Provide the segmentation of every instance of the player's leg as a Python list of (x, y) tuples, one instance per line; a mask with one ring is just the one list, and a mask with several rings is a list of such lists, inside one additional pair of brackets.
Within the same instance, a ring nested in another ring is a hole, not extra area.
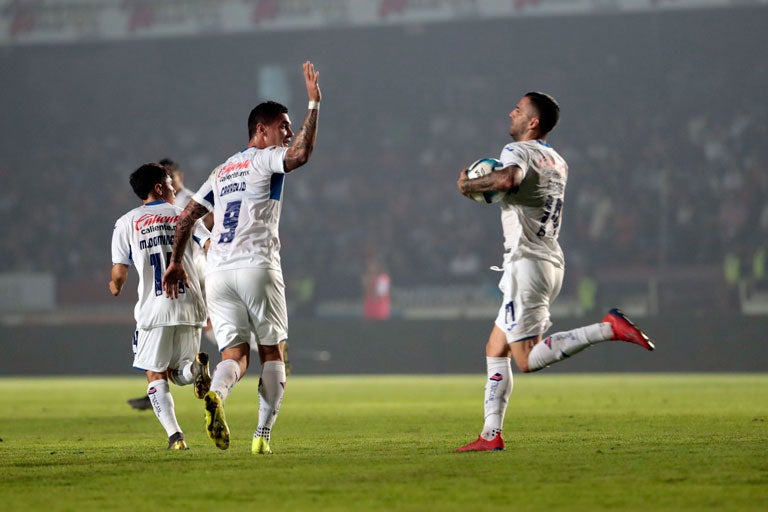
[(513, 376), (510, 361), (510, 350), (505, 333), (495, 324), (486, 345), (486, 362), (487, 374), (484, 392), (484, 423), (482, 431), (476, 440), (458, 448), (456, 452), (504, 450), (505, 446), (502, 434), (504, 418), (508, 403), (513, 387)]
[(222, 359), (213, 372), (211, 391), (216, 392), (223, 400), (227, 399), (229, 393), (236, 383), (245, 373), (250, 361), (250, 345), (251, 333), (249, 311), (238, 290), (238, 282), (246, 283), (250, 286), (262, 286), (249, 275), (245, 275), (239, 270), (215, 272), (206, 279), (206, 298), (209, 316), (218, 348), (221, 354)]
[[(145, 393), (139, 397), (128, 399), (127, 402), (133, 409), (140, 410), (149, 410), (153, 408), (148, 395)], [(138, 333), (140, 331), (136, 330), (134, 333), (132, 341), (132, 349), (134, 354), (136, 353), (136, 349)]]
[(222, 350), (222, 361), (216, 366), (210, 386), (210, 390), (203, 397), (205, 406), (206, 430), (210, 439), (214, 442), (217, 447), (223, 450), (229, 448), (230, 434), (224, 409), (224, 403), (231, 390), (243, 374), (248, 365), (250, 349), (248, 344), (238, 343), (240, 344)]
[[(525, 372), (537, 371), (572, 356), (597, 343), (613, 340), (626, 341), (640, 345), (649, 350), (653, 350), (653, 344), (643, 332), (638, 328), (618, 309), (612, 309), (601, 322), (550, 335), (544, 339), (530, 339), (525, 343), (512, 343), (512, 354), (518, 367)], [(559, 293), (563, 277), (563, 270), (545, 262), (524, 261), (520, 262), (519, 288), (524, 291), (520, 294), (521, 317), (513, 335), (513, 340), (537, 332), (545, 333), (551, 324), (549, 317), (549, 307)]]
[(552, 364), (559, 362), (576, 354), (596, 343), (610, 339), (611, 331), (608, 323), (597, 323), (568, 331), (555, 333), (547, 337), (531, 349), (526, 359), (527, 371), (531, 372), (540, 370)]
[(507, 342), (505, 333), (495, 324), (486, 347), (486, 361), (487, 377), (484, 392), (484, 426), (480, 436), (486, 440), (492, 442), (498, 436), (501, 445), (504, 446), (501, 437), (504, 419), (509, 399), (513, 389), (513, 375), (510, 362), (510, 347)]
[(514, 271), (514, 264), (507, 263), (499, 283), (499, 287), (503, 295), (503, 300), (492, 330), (486, 345), (486, 366), (487, 372), (484, 393), (484, 425), (481, 433), (476, 440), (458, 448), (456, 452), (504, 450), (504, 442), (501, 436), (504, 418), (509, 398), (513, 388), (513, 379), (510, 361), (511, 350), (507, 337), (507, 332), (511, 331), (516, 324), (515, 294), (517, 289)]
[[(283, 349), (287, 335), (287, 313), (284, 284), (281, 271), (272, 270), (268, 272), (268, 280), (265, 287), (265, 306), (259, 322), (254, 324), (262, 368), (259, 383), (259, 417), (252, 444), (252, 454), (268, 454), (272, 452), (269, 444), (272, 429), (277, 418), (284, 395), (287, 378)], [(259, 321), (259, 316), (251, 318)]]
[(177, 326), (176, 330), (177, 336), (169, 375), (174, 383), (181, 386), (194, 384), (194, 395), (201, 400), (210, 389), (211, 381), (209, 366), (209, 355), (205, 352), (199, 352), (201, 333), (201, 328), (196, 326)]
[(636, 344), (648, 350), (654, 350), (654, 344), (644, 332), (628, 319), (626, 315), (615, 307), (604, 318), (602, 322), (581, 327), (568, 331), (552, 334), (536, 345), (530, 352), (528, 359), (528, 371), (536, 371), (563, 360), (595, 344), (610, 341), (624, 341)]
[(174, 332), (174, 327), (159, 327), (154, 329), (144, 330), (139, 330), (137, 340), (136, 352), (133, 363), (134, 367), (145, 371), (148, 383), (147, 393), (154, 412), (158, 420), (166, 432), (169, 441), (168, 448), (180, 450), (187, 449), (182, 430), (175, 415), (175, 405), (169, 386), (168, 367), (171, 361)]
[(209, 391), (203, 397), (205, 412), (205, 428), (209, 438), (222, 450), (229, 448), (229, 429), (224, 411), (224, 403), (231, 389), (243, 374), (239, 359), (244, 356), (241, 349), (236, 348), (243, 343), (239, 340), (238, 322), (247, 322), (247, 316), (232, 285), (236, 278), (231, 271), (221, 271), (207, 277), (205, 295), (208, 314), (222, 359), (214, 370)]
[(229, 431), (224, 410), (224, 403), (235, 384), (244, 374), (249, 363), (250, 347), (248, 343), (250, 338), (248, 313), (237, 292), (237, 271), (219, 271), (207, 277), (206, 284), (206, 298), (208, 310), (214, 333), (222, 358), (221, 362), (214, 368), (210, 389), (204, 396), (206, 427), (208, 435), (220, 449), (227, 449), (229, 445)]

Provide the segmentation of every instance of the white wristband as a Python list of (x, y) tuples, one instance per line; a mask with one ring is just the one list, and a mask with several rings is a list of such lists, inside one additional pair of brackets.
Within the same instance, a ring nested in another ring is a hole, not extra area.
[(315, 110), (319, 110), (320, 103), (321, 102), (317, 101), (310, 100), (308, 103), (308, 110), (315, 109)]

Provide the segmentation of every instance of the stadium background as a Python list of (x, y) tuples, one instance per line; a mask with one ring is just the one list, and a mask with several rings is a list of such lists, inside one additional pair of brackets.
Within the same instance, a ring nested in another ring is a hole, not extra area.
[[(768, 121), (767, 2), (758, 0), (498, 1), (385, 0), (318, 2), (119, 2), (0, 1), (0, 209), (5, 230), (0, 261), (0, 375), (49, 374), (130, 374), (135, 275), (119, 300), (107, 292), (113, 220), (137, 204), (126, 178), (139, 164), (169, 156), (182, 164), (188, 188), (196, 189), (213, 166), (246, 144), (246, 112), (265, 97), (287, 103), (297, 126), (306, 107), (299, 63), (310, 58), (320, 70), (324, 95), (317, 149), (308, 168), (287, 179), (281, 233), (290, 312), (292, 368), (303, 374), (483, 372), (483, 346), (497, 303), (495, 274), (487, 269), (502, 257), (498, 208), (469, 203), (455, 191), (457, 171), (480, 156), (495, 156), (507, 139), (508, 113), (520, 95), (533, 88), (551, 92), (563, 106), (563, 120), (550, 139), (572, 165), (561, 241), (567, 257), (566, 284), (553, 312), (556, 330), (600, 319), (605, 308), (618, 304), (634, 316), (657, 341), (658, 351), (650, 355), (626, 346), (603, 346), (552, 371), (764, 371), (768, 362), (763, 344), (768, 327), (768, 283), (764, 272), (768, 235)], [(371, 257), (382, 261), (392, 279), (392, 318), (383, 322), (362, 319), (361, 275)]]

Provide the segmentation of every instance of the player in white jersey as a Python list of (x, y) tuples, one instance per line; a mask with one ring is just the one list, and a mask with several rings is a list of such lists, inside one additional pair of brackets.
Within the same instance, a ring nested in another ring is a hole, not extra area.
[[(169, 158), (163, 158), (158, 163), (166, 168), (171, 178), (171, 184), (175, 193), (173, 204), (182, 208), (186, 206), (195, 192), (185, 187), (184, 182), (184, 174), (177, 162)], [(152, 403), (149, 396), (145, 394), (139, 397), (127, 400), (127, 403), (133, 408), (139, 410), (147, 410), (153, 408)], [(201, 279), (203, 275), (205, 267), (205, 250), (197, 244), (193, 244), (192, 248), (195, 261), (200, 273)], [(203, 222), (209, 230), (212, 228), (212, 214), (204, 217)], [(204, 295), (204, 280), (200, 280), (201, 286)], [(206, 325), (203, 330), (206, 331), (209, 327)]]
[(501, 215), (505, 251), (502, 277), (499, 286), (503, 294), (503, 300), (486, 346), (487, 378), (485, 392), (485, 421), (483, 430), (476, 440), (458, 448), (458, 452), (502, 450), (506, 447), (501, 435), (504, 417), (513, 385), (510, 358), (514, 358), (516, 364), (522, 372), (537, 371), (573, 355), (596, 343), (612, 340), (632, 342), (649, 350), (655, 349), (650, 339), (619, 310), (614, 308), (600, 322), (543, 338), (544, 333), (551, 327), (550, 306), (559, 293), (563, 281), (564, 259), (558, 240), (562, 217), (568, 171), (567, 163), (545, 140), (558, 121), (560, 108), (551, 96), (538, 92), (528, 92), (509, 115), (511, 120), (510, 134), (514, 141), (503, 148), (500, 157), (504, 167), (478, 179), (467, 179), (465, 168), (461, 173), (456, 185), (465, 197), (478, 192), (507, 191), (501, 203)]
[[(158, 164), (144, 164), (131, 174), (130, 183), (137, 196), (142, 200), (142, 205), (128, 212), (117, 220), (112, 237), (112, 268), (109, 288), (113, 295), (119, 295), (127, 279), (129, 266), (134, 265), (139, 276), (138, 299), (134, 311), (137, 328), (134, 338), (134, 368), (145, 371), (148, 383), (147, 394), (158, 419), (168, 435), (168, 449), (188, 449), (183, 434), (175, 415), (174, 402), (168, 385), (172, 381), (179, 385), (194, 384), (195, 394), (202, 399), (210, 386), (210, 376), (208, 368), (208, 355), (199, 351), (201, 328), (206, 322), (206, 310), (200, 285), (201, 277), (196, 266), (192, 264), (191, 250), (187, 258), (190, 271), (186, 281), (181, 287), (178, 300), (167, 299), (163, 292), (161, 279), (172, 251), (174, 233), (181, 209), (173, 205), (174, 195), (170, 177), (164, 167)], [(210, 232), (199, 222), (195, 224), (194, 242), (204, 246), (210, 243)]]
[[(286, 379), (283, 347), (288, 333), (285, 294), (280, 259), (280, 242), (278, 232), (285, 175), (306, 163), (314, 149), (321, 93), (318, 84), (318, 73), (311, 62), (304, 62), (303, 71), (309, 104), (302, 126), (294, 138), (286, 106), (271, 101), (260, 104), (251, 111), (248, 121), (249, 147), (228, 159), (215, 169), (183, 212), (178, 224), (171, 263), (163, 278), (163, 286), (168, 297), (178, 297), (179, 282), (186, 279), (185, 270), (189, 268), (183, 259), (193, 222), (213, 210), (215, 222), (206, 270), (206, 289), (208, 309), (222, 358), (215, 370), (210, 392), (206, 396), (206, 430), (219, 449), (228, 449), (230, 436), (223, 405), (234, 385), (244, 374), (249, 364), (251, 348), (258, 351), (262, 367), (259, 385), (259, 417), (252, 444), (253, 454), (270, 454), (270, 434), (282, 401)], [(255, 334), (255, 346), (251, 346), (251, 334)]]

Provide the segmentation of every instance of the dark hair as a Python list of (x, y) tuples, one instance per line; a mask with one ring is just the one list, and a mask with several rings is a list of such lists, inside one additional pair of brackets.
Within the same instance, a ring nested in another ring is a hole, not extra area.
[(179, 164), (173, 160), (169, 158), (162, 158), (158, 163), (164, 167), (170, 172), (168, 173), (172, 173), (179, 170)]
[(137, 196), (142, 200), (146, 200), (156, 184), (164, 182), (168, 176), (168, 170), (163, 166), (157, 163), (148, 163), (141, 166), (130, 175), (129, 182)]
[(550, 95), (540, 92), (533, 91), (525, 94), (538, 112), (539, 116), (539, 124), (541, 131), (545, 134), (549, 133), (558, 123), (560, 115), (560, 108), (556, 100)]
[(288, 108), (279, 103), (272, 101), (267, 101), (259, 104), (250, 112), (248, 120), (248, 135), (250, 140), (256, 133), (256, 128), (259, 123), (266, 125), (270, 124), (276, 120), (281, 114), (288, 113)]

